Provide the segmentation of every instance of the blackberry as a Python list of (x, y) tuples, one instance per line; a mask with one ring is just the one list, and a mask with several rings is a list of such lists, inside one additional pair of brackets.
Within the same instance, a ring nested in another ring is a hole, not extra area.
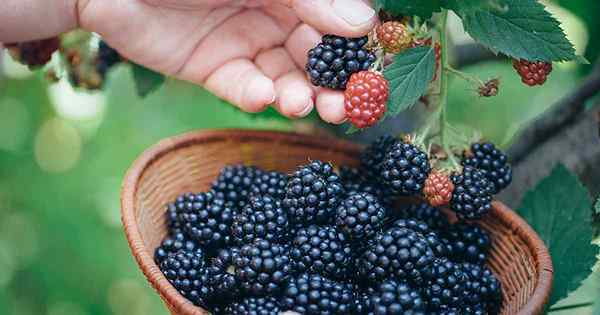
[(248, 243), (257, 238), (261, 238), (271, 241), (278, 241), (285, 237), (288, 229), (288, 221), (287, 216), (282, 207), (280, 202), (272, 197), (265, 195), (251, 197), (249, 202), (240, 213), (235, 216), (232, 226), (232, 236), (240, 243)]
[(252, 166), (236, 165), (231, 165), (223, 167), (216, 181), (213, 183), (212, 188), (217, 194), (222, 194), (224, 199), (228, 206), (238, 211), (242, 209), (247, 203), (251, 195), (260, 194), (259, 186), (258, 188), (257, 185), (264, 172), (260, 169)]
[(350, 246), (347, 242), (345, 236), (335, 228), (330, 226), (321, 227), (314, 225), (299, 230), (293, 240), (290, 249), (290, 255), (294, 267), (294, 271), (315, 273), (332, 278), (343, 278), (349, 274), (353, 267), (353, 258)]
[(203, 250), (198, 247), (196, 243), (188, 239), (183, 233), (180, 232), (175, 234), (164, 239), (160, 246), (155, 250), (154, 258), (156, 263), (159, 264), (167, 258), (170, 254), (180, 252), (178, 251), (192, 252), (196, 252), (203, 256)]
[(389, 207), (392, 205), (393, 201), (390, 195), (375, 181), (371, 181), (365, 178), (359, 169), (343, 166), (340, 169), (340, 176), (347, 196), (357, 193), (368, 193), (376, 197), (382, 206)]
[(297, 277), (292, 278), (285, 288), (281, 301), (284, 309), (306, 315), (323, 315), (346, 314), (352, 314), (354, 310), (354, 293), (351, 285), (334, 281), (316, 274), (302, 274)]
[(392, 146), (399, 142), (399, 140), (389, 135), (385, 135), (380, 137), (369, 145), (361, 154), (360, 159), (360, 169), (367, 180), (372, 181), (379, 182), (380, 178), (382, 163), (384, 162), (386, 153), (390, 150)]
[(209, 300), (213, 293), (208, 281), (208, 273), (205, 264), (203, 255), (198, 252), (188, 252), (183, 250), (176, 253), (171, 253), (159, 266), (161, 271), (173, 286), (186, 298), (196, 305), (206, 307)]
[(335, 173), (331, 164), (318, 161), (314, 161), (306, 165), (300, 167), (290, 178), (286, 187), (286, 194), (282, 204), (287, 211), (288, 216), (293, 222), (306, 224), (315, 223), (326, 223), (331, 220), (338, 204), (342, 199), (344, 195), (344, 189), (341, 183), (339, 176)]
[(116, 50), (111, 47), (104, 41), (100, 41), (98, 49), (97, 57), (95, 67), (98, 74), (104, 79), (109, 70), (114, 66), (119, 63), (123, 60), (120, 54)]
[(401, 211), (397, 212), (396, 216), (403, 219), (413, 218), (424, 222), (434, 231), (439, 233), (439, 232), (443, 231), (450, 226), (450, 224), (447, 217), (442, 211), (437, 208), (433, 207), (426, 203), (419, 203), (415, 204), (411, 204), (403, 208)]
[(408, 196), (420, 194), (431, 169), (427, 154), (415, 146), (407, 142), (398, 142), (389, 148), (382, 163), (381, 173), (380, 173), (384, 186), (392, 192), (398, 195)]
[(215, 197), (214, 191), (204, 193), (194, 194), (189, 193), (182, 196), (178, 197), (175, 203), (178, 212), (178, 219), (181, 223), (185, 232), (188, 236), (206, 249), (217, 250), (221, 248), (230, 242), (230, 230), (235, 212), (225, 205), (224, 201)]
[(370, 296), (369, 303), (369, 315), (388, 315), (397, 314), (410, 315), (425, 314), (426, 308), (425, 310), (426, 305), (418, 289), (411, 287), (407, 282), (398, 282), (394, 280), (389, 280), (380, 284), (373, 294)]
[(252, 297), (248, 297), (238, 302), (234, 302), (225, 308), (224, 314), (227, 315), (279, 315), (282, 311), (280, 307), (277, 299), (273, 297), (260, 298)]
[(279, 172), (273, 171), (260, 173), (259, 175), (255, 180), (255, 186), (259, 193), (263, 195), (267, 195), (271, 196), (276, 199), (283, 199), (285, 195), (285, 190), (288, 179), (287, 175)]
[(466, 290), (465, 289), (466, 296), (464, 301), (465, 307), (468, 311), (463, 312), (466, 314), (498, 314), (500, 310), (502, 301), (502, 293), (501, 284), (488, 267), (475, 264), (463, 263), (461, 266), (463, 271), (467, 277), (467, 282), (465, 286)]
[(211, 260), (207, 268), (209, 275), (209, 282), (214, 292), (215, 297), (217, 297), (219, 301), (224, 302), (236, 299), (242, 294), (239, 289), (240, 285), (235, 275), (235, 261), (239, 258), (240, 250), (238, 247), (232, 247), (219, 251), (216, 257)]
[(355, 314), (360, 315), (365, 315), (369, 314), (369, 310), (372, 308), (371, 303), (371, 298), (376, 292), (374, 288), (369, 286), (363, 287), (355, 287)]
[(375, 55), (365, 48), (368, 41), (368, 37), (352, 38), (346, 38), (333, 35), (326, 35), (322, 37), (322, 42), (308, 52), (308, 60), (305, 68), (313, 85), (323, 87), (340, 90), (344, 90), (351, 75), (360, 71), (368, 70), (376, 59)]
[(464, 166), (462, 173), (452, 175), (451, 179), (455, 186), (450, 206), (460, 218), (469, 219), (478, 219), (489, 212), (491, 206), (493, 186), (486, 177), (484, 172), (471, 166)]
[(12, 43), (8, 43), (5, 45), (12, 57), (17, 61), (32, 68), (40, 67), (46, 65), (51, 59), (53, 54), (60, 49), (61, 43), (59, 37), (53, 37), (48, 39), (29, 41), (30, 42)]
[(464, 294), (468, 278), (462, 269), (460, 265), (453, 262), (446, 258), (439, 258), (434, 261), (431, 278), (423, 290), (424, 297), (427, 302), (428, 311), (432, 314), (447, 314), (458, 311), (463, 305), (464, 299)]
[(485, 174), (486, 178), (493, 184), (492, 194), (497, 194), (509, 185), (512, 180), (512, 168), (508, 162), (508, 158), (506, 154), (497, 148), (491, 143), (475, 143), (471, 145), (470, 152), (464, 154), (462, 164), (465, 166), (470, 166), (482, 170)]
[(419, 286), (423, 284), (430, 271), (434, 258), (434, 253), (427, 240), (422, 234), (411, 229), (403, 227), (392, 227), (387, 230), (376, 235), (365, 252), (362, 255), (358, 262), (359, 274), (366, 279), (372, 282), (378, 282), (387, 279), (392, 278), (409, 281)]
[(360, 240), (371, 237), (382, 229), (386, 216), (386, 212), (385, 208), (381, 206), (377, 200), (373, 195), (366, 193), (356, 193), (346, 198), (338, 207), (336, 214), (336, 225), (346, 236), (352, 240)]
[(240, 250), (239, 257), (236, 258), (234, 264), (236, 278), (246, 293), (256, 296), (261, 296), (275, 294), (280, 291), (289, 279), (292, 269), (287, 250), (284, 246), (260, 239), (256, 239), (253, 243), (244, 245)]
[(406, 228), (410, 229), (419, 233), (423, 236), (437, 258), (438, 257), (443, 257), (447, 256), (451, 248), (445, 243), (444, 243), (442, 238), (428, 226), (425, 222), (413, 219), (399, 219), (393, 222), (393, 227)]
[(474, 224), (464, 223), (457, 223), (450, 228), (445, 234), (445, 242), (449, 247), (450, 256), (454, 261), (474, 263), (477, 264), (484, 264), (487, 259), (488, 254), (491, 247), (491, 241), (487, 232), (480, 227)]

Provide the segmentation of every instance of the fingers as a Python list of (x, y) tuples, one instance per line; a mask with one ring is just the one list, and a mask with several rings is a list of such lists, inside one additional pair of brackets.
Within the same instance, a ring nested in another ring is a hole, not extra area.
[(317, 96), (317, 104), (316, 104), (319, 114), (324, 121), (335, 124), (340, 124), (346, 121), (344, 106), (344, 96), (342, 92), (332, 90), (328, 89), (320, 89)]
[(312, 88), (307, 81), (304, 72), (297, 70), (284, 75), (275, 82), (275, 87), (277, 95), (277, 99), (275, 107), (282, 115), (292, 118), (302, 118), (309, 114), (314, 109), (314, 93)]
[(322, 32), (325, 33), (348, 37), (358, 37), (363, 36), (369, 32), (373, 27), (376, 21), (376, 13), (371, 7), (361, 0), (294, 0), (291, 5), (301, 20)]
[(272, 49), (259, 53), (255, 59), (255, 63), (264, 74), (272, 80), (276, 80), (280, 77), (290, 72), (296, 68), (295, 64), (291, 57), (285, 49), (281, 47)]
[(204, 85), (207, 90), (237, 106), (243, 111), (252, 112), (259, 112), (263, 110), (275, 100), (275, 89), (273, 81), (267, 77), (248, 59), (236, 59), (226, 63), (216, 70), (209, 76)]
[(321, 40), (321, 34), (316, 30), (312, 27), (306, 24), (301, 24), (291, 33), (288, 39), (285, 44), (286, 49), (296, 64), (297, 67), (302, 69), (305, 67), (307, 60), (307, 55), (308, 51), (317, 45)]

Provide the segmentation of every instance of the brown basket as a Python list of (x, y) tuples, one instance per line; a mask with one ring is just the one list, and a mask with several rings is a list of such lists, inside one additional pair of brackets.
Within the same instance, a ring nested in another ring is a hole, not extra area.
[[(166, 204), (182, 192), (207, 190), (223, 166), (229, 164), (242, 163), (285, 172), (289, 172), (310, 159), (330, 161), (337, 165), (357, 165), (360, 146), (333, 138), (325, 139), (285, 133), (231, 130), (227, 131), (201, 131), (166, 139), (142, 154), (128, 171), (122, 187), (122, 218), (127, 239), (135, 259), (148, 280), (161, 296), (173, 315), (199, 315), (208, 313), (189, 302), (176, 291), (162, 274), (153, 260), (153, 253), (166, 234), (164, 214)], [(550, 294), (553, 272), (550, 256), (544, 244), (526, 222), (500, 202), (494, 202), (493, 211), (481, 221), (481, 225), (490, 232), (493, 242), (489, 265), (502, 282), (503, 292), (503, 303), (502, 314), (540, 314)]]

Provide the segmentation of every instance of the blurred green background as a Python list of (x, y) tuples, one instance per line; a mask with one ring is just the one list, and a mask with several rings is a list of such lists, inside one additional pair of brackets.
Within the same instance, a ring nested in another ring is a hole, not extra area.
[[(161, 301), (145, 281), (131, 256), (121, 228), (119, 213), (119, 193), (121, 180), (129, 165), (144, 149), (165, 137), (200, 128), (254, 128), (280, 130), (307, 128), (296, 122), (290, 122), (271, 112), (259, 115), (245, 114), (222, 102), (201, 89), (182, 82), (170, 81), (154, 94), (143, 100), (136, 96), (129, 68), (123, 65), (111, 73), (106, 93), (89, 93), (72, 90), (67, 83), (48, 85), (41, 73), (31, 73), (5, 57), (0, 76), (0, 314), (19, 315), (71, 315), (104, 314), (141, 315), (166, 314)], [(557, 65), (547, 84), (542, 88), (527, 88), (521, 84), (508, 61), (492, 61), (467, 67), (467, 71), (485, 78), (500, 77), (503, 83), (498, 98), (480, 99), (464, 82), (452, 82), (450, 105), (452, 121), (481, 129), (487, 137), (501, 143), (509, 143), (518, 129), (575, 87), (591, 67), (569, 63)], [(565, 24), (566, 30), (580, 52), (593, 62), (600, 48), (591, 38), (600, 38), (600, 2), (593, 1), (562, 1), (562, 8), (555, 5), (551, 8)], [(592, 280), (573, 297), (574, 301), (588, 302), (598, 289)], [(468, 41), (459, 35), (460, 25), (456, 24), (456, 43)], [(576, 314), (592, 314), (591, 307)]]

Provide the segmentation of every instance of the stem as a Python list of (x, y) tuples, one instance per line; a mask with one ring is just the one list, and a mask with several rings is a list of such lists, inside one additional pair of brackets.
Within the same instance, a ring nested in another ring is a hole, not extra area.
[(548, 312), (562, 311), (567, 310), (578, 308), (587, 307), (594, 305), (594, 302), (587, 302), (583, 303), (575, 304), (563, 306), (550, 308)]
[(440, 139), (441, 145), (451, 163), (454, 168), (459, 168), (459, 165), (453, 153), (450, 148), (447, 137), (447, 108), (448, 86), (448, 75), (446, 69), (449, 68), (448, 63), (448, 50), (447, 27), (447, 21), (448, 11), (443, 9), (441, 16), (439, 27), (440, 35), (441, 57), (440, 61), (442, 70), (440, 74), (440, 113), (439, 117)]
[(482, 86), (486, 84), (481, 80), (464, 72), (458, 70), (448, 65), (444, 70), (445, 70), (449, 73), (457, 76), (464, 80), (475, 84), (479, 86)]

